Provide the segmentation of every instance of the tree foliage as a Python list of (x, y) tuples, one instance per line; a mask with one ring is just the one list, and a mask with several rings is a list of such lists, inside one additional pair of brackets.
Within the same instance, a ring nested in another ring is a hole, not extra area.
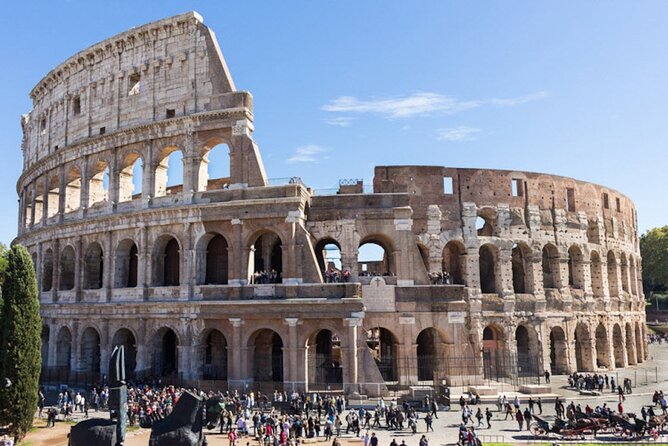
[(11, 386), (0, 388), (0, 425), (6, 425), (16, 440), (23, 438), (31, 427), (37, 405), (38, 386), (41, 364), (41, 321), (36, 278), (31, 256), (25, 248), (15, 244), (6, 254), (6, 269), (3, 274), (4, 284), (2, 289), (3, 303), (0, 313), (1, 328), (0, 347), (0, 376), (11, 380)]
[(640, 239), (640, 249), (642, 257), (643, 282), (646, 293), (653, 291), (664, 291), (668, 289), (668, 226), (655, 228), (642, 235)]

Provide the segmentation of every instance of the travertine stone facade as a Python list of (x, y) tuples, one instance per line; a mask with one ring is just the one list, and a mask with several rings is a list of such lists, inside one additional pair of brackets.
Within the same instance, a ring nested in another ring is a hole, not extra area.
[[(79, 52), (49, 73), (32, 91), (33, 111), (22, 117), (24, 168), (17, 185), (20, 203), (19, 242), (31, 251), (37, 269), (44, 321), (43, 342), (45, 377), (72, 377), (104, 373), (112, 345), (127, 345), (131, 374), (177, 377), (187, 381), (212, 380), (234, 387), (264, 384), (292, 389), (337, 389), (374, 395), (416, 384), (476, 384), (551, 370), (556, 373), (624, 367), (647, 359), (636, 215), (632, 201), (614, 190), (572, 179), (537, 173), (418, 166), (376, 167), (372, 193), (364, 193), (361, 183), (343, 183), (337, 195), (319, 195), (295, 178), (276, 186), (268, 181), (253, 137), (252, 95), (236, 90), (213, 33), (196, 13), (187, 13), (133, 29)], [(326, 245), (339, 249), (342, 269), (350, 272), (349, 282), (325, 283)], [(208, 178), (209, 152), (216, 146), (229, 152), (230, 178)], [(178, 151), (183, 157), (183, 182), (168, 187), (168, 158)], [(373, 265), (358, 261), (359, 247), (372, 242), (384, 249), (383, 259)], [(434, 283), (433, 273), (449, 272), (449, 283)], [(265, 280), (255, 272), (267, 270)]]

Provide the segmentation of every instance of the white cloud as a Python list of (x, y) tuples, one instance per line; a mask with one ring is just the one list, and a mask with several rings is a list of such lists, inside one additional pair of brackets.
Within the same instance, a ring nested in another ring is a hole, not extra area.
[(302, 163), (317, 163), (321, 160), (330, 158), (326, 155), (322, 155), (330, 150), (318, 145), (304, 145), (296, 148), (294, 154), (285, 161), (289, 164)]
[(325, 118), (325, 122), (330, 125), (341, 127), (347, 127), (351, 126), (353, 119), (352, 117), (335, 117), (326, 119)]
[(513, 106), (543, 99), (550, 95), (546, 92), (539, 92), (513, 98), (496, 98), (476, 100), (459, 100), (453, 97), (431, 92), (425, 92), (397, 98), (361, 100), (351, 96), (342, 96), (332, 100), (327, 104), (323, 105), (322, 110), (330, 112), (363, 113), (379, 114), (391, 119), (425, 115), (435, 112), (440, 112), (448, 114), (453, 114), (487, 105), (506, 106)]
[(460, 127), (437, 129), (437, 140), (450, 141), (457, 142), (468, 141), (476, 139), (474, 135), (480, 132), (479, 128), (468, 127), (464, 126), (458, 126)]

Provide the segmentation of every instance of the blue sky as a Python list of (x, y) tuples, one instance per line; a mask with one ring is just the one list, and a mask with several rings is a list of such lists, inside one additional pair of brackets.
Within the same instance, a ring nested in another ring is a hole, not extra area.
[(297, 175), (314, 188), (334, 188), (340, 178), (363, 178), (369, 185), (375, 164), (428, 164), (458, 167), (482, 167), (549, 172), (603, 184), (623, 192), (636, 202), (641, 231), (668, 223), (667, 191), (668, 95), (668, 2), (458, 1), (333, 1), (230, 2), (122, 1), (69, 1), (11, 2), (3, 6), (1, 33), (4, 60), (1, 79), (0, 138), (4, 152), (0, 170), (0, 242), (9, 243), (17, 232), (16, 180), (22, 169), (19, 116), (31, 108), (28, 92), (49, 70), (79, 50), (133, 26), (194, 9), (215, 32), (237, 87), (254, 94), (256, 138), (270, 179)]

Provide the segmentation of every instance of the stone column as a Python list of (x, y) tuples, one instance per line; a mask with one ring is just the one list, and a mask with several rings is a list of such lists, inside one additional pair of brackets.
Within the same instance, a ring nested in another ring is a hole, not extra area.
[(109, 338), (109, 322), (106, 318), (102, 322), (102, 327), (100, 335), (100, 371), (101, 375), (108, 375), (109, 371), (109, 363), (111, 352), (113, 347)]
[(243, 324), (243, 320), (239, 318), (230, 318), (229, 321), (232, 326), (232, 333), (230, 345), (228, 351), (228, 381), (230, 389), (239, 389), (243, 388), (242, 373), (248, 368), (244, 366), (242, 369), (241, 344), (241, 327)]
[(88, 156), (86, 155), (83, 162), (83, 168), (81, 171), (81, 181), (80, 198), (80, 202), (79, 206), (82, 212), (82, 216), (86, 216), (90, 201), (89, 196), (90, 192), (89, 175), (89, 167)]
[(107, 231), (106, 238), (106, 244), (107, 246), (104, 252), (104, 261), (103, 268), (104, 266), (103, 279), (103, 286), (105, 290), (105, 299), (108, 303), (111, 301), (114, 278), (113, 251), (113, 231)]
[(345, 347), (341, 347), (344, 359), (343, 380), (344, 393), (349, 394), (357, 392), (359, 393), (360, 385), (358, 378), (358, 353), (357, 340), (358, 334), (357, 327), (361, 326), (362, 318), (343, 318), (343, 324), (347, 329), (345, 335)]
[(35, 224), (36, 216), (36, 208), (37, 204), (36, 193), (36, 189), (33, 187), (30, 194), (31, 198), (30, 200), (31, 202), (31, 214), (30, 225), (31, 229)]
[(72, 329), (71, 333), (72, 337), (72, 341), (70, 353), (70, 367), (69, 365), (70, 376), (71, 378), (73, 372), (79, 372), (79, 353), (80, 349), (79, 328), (79, 322), (75, 321), (72, 325)]
[(43, 206), (42, 213), (42, 224), (45, 225), (48, 218), (49, 206), (48, 208), (49, 194), (49, 180), (48, 175), (47, 175), (44, 180)]
[(57, 363), (57, 357), (56, 353), (57, 345), (57, 337), (58, 333), (57, 330), (58, 326), (52, 323), (53, 324), (49, 324), (48, 354), (47, 363), (48, 367), (52, 368), (56, 367)]
[(81, 301), (82, 299), (83, 266), (84, 264), (82, 252), (82, 237), (77, 237), (75, 244), (75, 251), (74, 274), (74, 279), (75, 301)]
[(155, 196), (155, 179), (153, 167), (154, 167), (153, 158), (153, 143), (151, 139), (146, 143), (148, 145), (145, 158), (142, 158), (142, 200), (143, 206), (150, 206), (152, 198)]
[(285, 359), (288, 359), (287, 363), (284, 362), (284, 369), (285, 383), (288, 387), (289, 391), (301, 391), (305, 390), (306, 379), (303, 364), (301, 360), (302, 367), (300, 367), (300, 361), (298, 356), (299, 348), (298, 341), (297, 326), (300, 322), (298, 318), (285, 318), (284, 321), (289, 326), (288, 341), (288, 345), (283, 350)]
[(243, 246), (243, 220), (234, 217), (230, 222), (233, 228), (232, 245), (232, 249), (228, 250), (229, 257), (228, 258), (229, 271), (228, 284), (233, 285), (244, 285), (248, 283), (248, 277), (247, 266), (244, 268), (244, 260), (248, 266), (248, 257), (249, 249)]
[(137, 283), (138, 288), (142, 289), (142, 293), (144, 300), (148, 300), (148, 289), (150, 285), (151, 275), (150, 276), (151, 264), (151, 258), (149, 253), (148, 238), (148, 229), (144, 226), (140, 227), (138, 254)]
[(118, 167), (119, 164), (117, 158), (117, 152), (118, 151), (114, 150), (114, 154), (111, 158), (109, 166), (108, 202), (111, 210), (115, 211), (118, 205), (120, 197), (120, 183), (121, 185), (120, 177), (122, 174)]
[(480, 279), (479, 254), (479, 247), (475, 246), (466, 248), (466, 253), (464, 257), (464, 260), (466, 275), (463, 279), (469, 288), (476, 288), (480, 293), (480, 286), (481, 288)]
[(180, 277), (182, 286), (181, 291), (181, 295), (186, 297), (186, 299), (191, 300), (194, 294), (194, 286), (193, 281), (195, 277), (194, 274), (195, 270), (194, 265), (195, 265), (194, 252), (192, 240), (192, 226), (190, 222), (184, 222), (184, 232), (183, 251), (181, 254)]
[(53, 262), (52, 281), (52, 287), (51, 291), (52, 295), (52, 301), (54, 302), (58, 301), (58, 296), (60, 285), (60, 258), (59, 243), (59, 239), (52, 239)]
[(187, 382), (191, 379), (192, 371), (191, 369), (193, 365), (191, 362), (190, 354), (191, 346), (189, 345), (177, 345), (177, 355), (178, 369), (180, 373), (182, 379)]
[(66, 192), (65, 167), (64, 165), (61, 165), (59, 169), (59, 196), (58, 215), (57, 220), (60, 224), (64, 218), (65, 208)]

